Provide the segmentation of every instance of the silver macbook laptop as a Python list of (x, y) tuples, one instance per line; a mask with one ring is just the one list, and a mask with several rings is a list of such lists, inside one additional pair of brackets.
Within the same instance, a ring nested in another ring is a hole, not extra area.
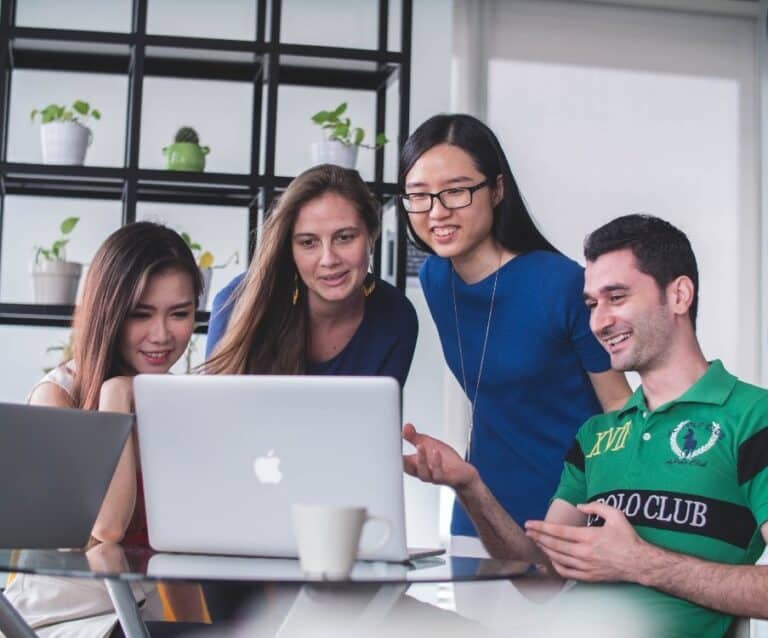
[(150, 546), (160, 551), (279, 557), (297, 557), (290, 509), (294, 503), (365, 506), (370, 514), (386, 518), (392, 526), (389, 541), (375, 553), (369, 551), (385, 533), (384, 526), (374, 522), (366, 525), (361, 542), (361, 558), (404, 562), (411, 557), (406, 547), (405, 533), (399, 384), (393, 379), (377, 377), (138, 375), (134, 387)]
[(5, 486), (0, 492), (0, 548), (49, 548), (82, 547), (86, 544), (123, 447), (133, 423), (133, 415), (0, 403), (0, 465)]

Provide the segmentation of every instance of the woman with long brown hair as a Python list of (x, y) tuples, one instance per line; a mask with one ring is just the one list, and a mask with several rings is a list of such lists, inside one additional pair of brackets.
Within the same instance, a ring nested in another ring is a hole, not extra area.
[[(139, 373), (166, 373), (185, 351), (194, 327), (194, 315), (201, 286), (199, 270), (189, 249), (177, 233), (163, 226), (147, 222), (140, 222), (122, 227), (107, 238), (95, 255), (86, 275), (81, 301), (76, 308), (73, 324), (73, 357), (50, 372), (34, 387), (29, 397), (30, 404), (132, 413), (132, 377)], [(95, 540), (147, 545), (146, 531), (134, 440), (131, 436), (126, 444), (92, 532)]]
[[(72, 335), (73, 356), (44, 376), (32, 389), (27, 402), (38, 405), (127, 413), (133, 413), (133, 377), (140, 373), (166, 373), (185, 351), (194, 328), (194, 316), (202, 284), (200, 273), (190, 249), (176, 232), (159, 224), (140, 222), (121, 227), (106, 239), (93, 258), (85, 280), (81, 300), (76, 307)], [(105, 593), (97, 583), (87, 586), (58, 578), (18, 575), (5, 592), (16, 607), (41, 622), (55, 623), (58, 636), (108, 636), (118, 620)], [(89, 546), (102, 542), (147, 546), (148, 542), (141, 476), (134, 432), (127, 440), (92, 530)], [(173, 585), (160, 593), (167, 603), (193, 611), (194, 620), (206, 618), (197, 592)], [(46, 609), (37, 609), (43, 600)]]
[(202, 368), (205, 373), (245, 374), (275, 374), (370, 375), (393, 376), (403, 386), (412, 360), (418, 328), (415, 309), (400, 291), (368, 272), (372, 250), (380, 231), (379, 207), (357, 172), (332, 165), (319, 165), (304, 172), (292, 181), (270, 212), (257, 251), (246, 274), (236, 278), (215, 297), (206, 348), (209, 358)]

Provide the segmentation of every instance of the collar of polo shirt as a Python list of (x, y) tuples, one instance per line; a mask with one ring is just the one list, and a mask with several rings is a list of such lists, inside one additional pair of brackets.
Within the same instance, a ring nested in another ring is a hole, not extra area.
[[(654, 413), (662, 412), (679, 403), (693, 403), (723, 405), (727, 400), (736, 384), (737, 378), (726, 370), (720, 360), (709, 361), (709, 367), (702, 377), (681, 396), (658, 407)], [(624, 406), (619, 411), (620, 417), (631, 411), (647, 411), (645, 399), (641, 385), (635, 391)]]

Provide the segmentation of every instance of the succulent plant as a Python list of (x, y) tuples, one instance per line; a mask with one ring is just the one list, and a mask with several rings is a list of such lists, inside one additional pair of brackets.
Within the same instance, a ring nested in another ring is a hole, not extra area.
[(186, 143), (199, 144), (199, 138), (197, 132), (191, 127), (183, 126), (177, 131), (174, 142), (179, 143)]

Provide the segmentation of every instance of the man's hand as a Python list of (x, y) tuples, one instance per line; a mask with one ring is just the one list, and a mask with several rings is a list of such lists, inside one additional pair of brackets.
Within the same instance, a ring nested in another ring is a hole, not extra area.
[(453, 448), (441, 441), (430, 436), (418, 433), (412, 424), (408, 423), (404, 426), (402, 435), (404, 439), (416, 447), (416, 453), (403, 456), (404, 468), (409, 475), (418, 477), (423, 481), (452, 487), (458, 490), (466, 487), (479, 477), (475, 467), (463, 460)]
[(644, 558), (651, 547), (639, 537), (621, 510), (596, 502), (577, 506), (582, 513), (600, 516), (606, 521), (603, 527), (579, 527), (536, 521), (525, 522), (526, 533), (547, 555), (555, 569), (562, 577), (585, 581), (622, 581), (637, 582), (637, 571), (643, 568)]

